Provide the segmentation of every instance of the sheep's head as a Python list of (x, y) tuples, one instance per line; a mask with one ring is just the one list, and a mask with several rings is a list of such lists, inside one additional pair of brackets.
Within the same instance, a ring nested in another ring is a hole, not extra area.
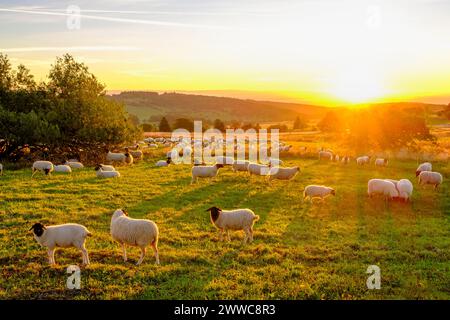
[(171, 157), (168, 157), (166, 161), (168, 165), (169, 164), (170, 164), (172, 160), (171, 161)]
[(29, 231), (33, 230), (33, 232), (36, 236), (40, 237), (45, 232), (43, 231), (47, 229), (46, 228), (43, 224), (39, 223), (35, 223), (29, 230)]
[(48, 175), (50, 173), (50, 169), (49, 168), (45, 168), (47, 169), (44, 169), (45, 175)]
[(300, 167), (298, 166), (295, 167), (297, 171), (298, 173), (300, 171)]
[(211, 219), (214, 223), (217, 220), (222, 210), (219, 208), (214, 206), (206, 210), (207, 211), (211, 212), (210, 213)]
[(97, 171), (101, 169), (102, 167), (102, 165), (98, 164), (95, 166), (95, 171)]
[(216, 164), (216, 166), (215, 164), (216, 168), (220, 169), (218, 168), (222, 168), (225, 166), (222, 164)]
[(336, 194), (335, 189), (331, 189), (331, 192), (330, 192), (334, 197)]
[(113, 221), (116, 218), (123, 216), (128, 216), (128, 214), (126, 210), (124, 209), (118, 209), (116, 210), (115, 210), (113, 214), (112, 219)]
[(417, 170), (415, 174), (416, 174), (416, 178), (417, 177), (420, 175), (421, 171), (419, 170)]

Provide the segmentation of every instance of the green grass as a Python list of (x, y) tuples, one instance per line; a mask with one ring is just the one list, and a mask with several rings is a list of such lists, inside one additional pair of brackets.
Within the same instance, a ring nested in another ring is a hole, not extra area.
[[(450, 299), (450, 200), (448, 177), (438, 191), (417, 187), (414, 174), (417, 163), (393, 161), (385, 168), (347, 166), (333, 163), (319, 163), (314, 159), (287, 158), (285, 165), (301, 165), (302, 172), (292, 181), (276, 181), (269, 184), (261, 177), (249, 178), (245, 173), (235, 174), (228, 168), (222, 170), (215, 181), (201, 180), (195, 185), (190, 185), (190, 166), (181, 165), (164, 168), (154, 168), (154, 157), (131, 167), (120, 168), (122, 178), (114, 180), (97, 179), (92, 168), (73, 172), (71, 176), (55, 174), (51, 177), (38, 176), (32, 180), (30, 169), (7, 171), (0, 181), (0, 299), (52, 298), (57, 299), (444, 299)], [(65, 289), (67, 265), (81, 263), (81, 255), (76, 249), (60, 249), (56, 254), (57, 266), (47, 266), (46, 250), (36, 243), (29, 228), (38, 221), (48, 224), (72, 222), (84, 224), (94, 235), (86, 241), (92, 264), (81, 271), (82, 291)], [(151, 251), (140, 267), (134, 265), (139, 256), (139, 249), (129, 249), (127, 264), (122, 261), (119, 246), (112, 241), (108, 230), (113, 209), (126, 207), (131, 217), (151, 219), (159, 225), (161, 266), (155, 266)], [(249, 207), (262, 218), (255, 225), (255, 242), (242, 246), (243, 233), (234, 232), (230, 243), (218, 241), (218, 235), (205, 210), (212, 205), (227, 208)], [(386, 205), (382, 199), (367, 199), (366, 194), (367, 180), (374, 177), (409, 178), (415, 186), (412, 204), (392, 203)], [(322, 203), (302, 203), (302, 191), (307, 184), (324, 184), (336, 187), (337, 194)], [(368, 290), (366, 286), (366, 268), (373, 263), (381, 267), (381, 290)], [(435, 163), (434, 169), (449, 177), (450, 165)]]

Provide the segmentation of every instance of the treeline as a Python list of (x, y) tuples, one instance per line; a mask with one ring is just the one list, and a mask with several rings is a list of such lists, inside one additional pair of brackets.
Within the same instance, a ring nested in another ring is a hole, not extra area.
[(68, 54), (57, 58), (55, 63), (51, 67), (46, 82), (37, 83), (28, 69), (23, 64), (13, 69), (7, 56), (0, 53), (0, 139), (3, 144), (3, 150), (11, 149), (24, 144), (35, 144), (56, 145), (73, 144), (78, 141), (84, 144), (88, 143), (119, 144), (134, 140), (141, 134), (141, 130), (135, 126), (125, 111), (123, 104), (105, 98), (105, 86), (88, 70), (87, 66), (74, 60), (72, 56)]

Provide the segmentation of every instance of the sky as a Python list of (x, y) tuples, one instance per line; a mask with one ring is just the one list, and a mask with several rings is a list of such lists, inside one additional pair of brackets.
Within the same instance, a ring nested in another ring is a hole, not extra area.
[(86, 63), (91, 71), (111, 90), (142, 90), (199, 92), (229, 96), (331, 105), (371, 102), (402, 101), (417, 101), (439, 103), (450, 103), (450, 0), (208, 0), (78, 0), (67, 1), (45, 0), (0, 0), (0, 52), (6, 53), (14, 65), (22, 63), (31, 69), (37, 80), (45, 80), (49, 69), (55, 58), (69, 52), (78, 60)]

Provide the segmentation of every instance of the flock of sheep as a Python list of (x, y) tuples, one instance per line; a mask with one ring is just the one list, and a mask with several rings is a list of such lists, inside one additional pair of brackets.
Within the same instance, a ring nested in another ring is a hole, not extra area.
[[(158, 239), (159, 233), (157, 225), (151, 220), (130, 218), (125, 210), (117, 208), (112, 215), (110, 229), (112, 239), (122, 246), (124, 261), (127, 261), (126, 246), (135, 246), (141, 248), (141, 255), (136, 265), (141, 265), (146, 253), (146, 248), (150, 245), (153, 249), (157, 264), (159, 264), (158, 246)], [(301, 169), (298, 167), (282, 167), (284, 161), (274, 158), (267, 158), (266, 164), (256, 163), (245, 160), (237, 160), (232, 157), (216, 156), (214, 164), (207, 164), (195, 158), (191, 173), (192, 177), (191, 183), (196, 182), (198, 178), (209, 178), (216, 177), (220, 168), (230, 166), (234, 172), (246, 171), (250, 175), (267, 176), (269, 180), (292, 180)], [(82, 252), (83, 264), (89, 264), (88, 252), (85, 247), (85, 239), (92, 234), (84, 226), (77, 224), (66, 224), (47, 226), (37, 222), (31, 228), (38, 243), (47, 248), (49, 263), (55, 264), (54, 254), (57, 247), (76, 247)], [(253, 224), (260, 219), (251, 209), (224, 210), (214, 206), (209, 209), (211, 222), (219, 229), (221, 241), (225, 233), (229, 237), (229, 230), (241, 230), (245, 232), (244, 243), (253, 241)], [(368, 197), (378, 194), (384, 196), (387, 201), (397, 198), (407, 201), (412, 197), (413, 185), (409, 179), (396, 180), (390, 179), (369, 179), (368, 184)], [(75, 159), (71, 159), (60, 165), (54, 165), (48, 161), (35, 161), (32, 166), (32, 177), (39, 171), (47, 175), (54, 171), (58, 172), (69, 173), (74, 169), (83, 168), (83, 164)], [(433, 172), (431, 163), (426, 162), (419, 165), (416, 171), (419, 185), (430, 184), (437, 188), (443, 181), (442, 175), (437, 172)], [(106, 161), (113, 163), (132, 164), (134, 159), (143, 159), (143, 152), (138, 145), (133, 152), (126, 148), (124, 153), (114, 153), (109, 151), (106, 155)], [(330, 195), (336, 195), (335, 189), (327, 186), (317, 185), (307, 185), (304, 190), (303, 197), (304, 201), (309, 198), (311, 202), (316, 198), (323, 200)], [(111, 165), (99, 164), (95, 167), (98, 177), (109, 178), (120, 177), (120, 173)], [(346, 164), (350, 162), (350, 156), (340, 157), (329, 150), (320, 149), (319, 154), (319, 160), (337, 161)], [(168, 167), (172, 161), (172, 157), (180, 155), (180, 144), (169, 152), (166, 160), (161, 160), (156, 163), (156, 167)], [(148, 148), (157, 148), (159, 143), (166, 148), (174, 143), (163, 138), (151, 139), (146, 141)], [(189, 145), (181, 141), (181, 152), (191, 157), (193, 145)], [(370, 164), (370, 156), (362, 156), (355, 159), (358, 166)], [(376, 158), (374, 164), (378, 166), (388, 166), (388, 159)], [(291, 147), (280, 143), (279, 147), (284, 147), (287, 152)], [(0, 163), (0, 173), (3, 174), (3, 167)]]

